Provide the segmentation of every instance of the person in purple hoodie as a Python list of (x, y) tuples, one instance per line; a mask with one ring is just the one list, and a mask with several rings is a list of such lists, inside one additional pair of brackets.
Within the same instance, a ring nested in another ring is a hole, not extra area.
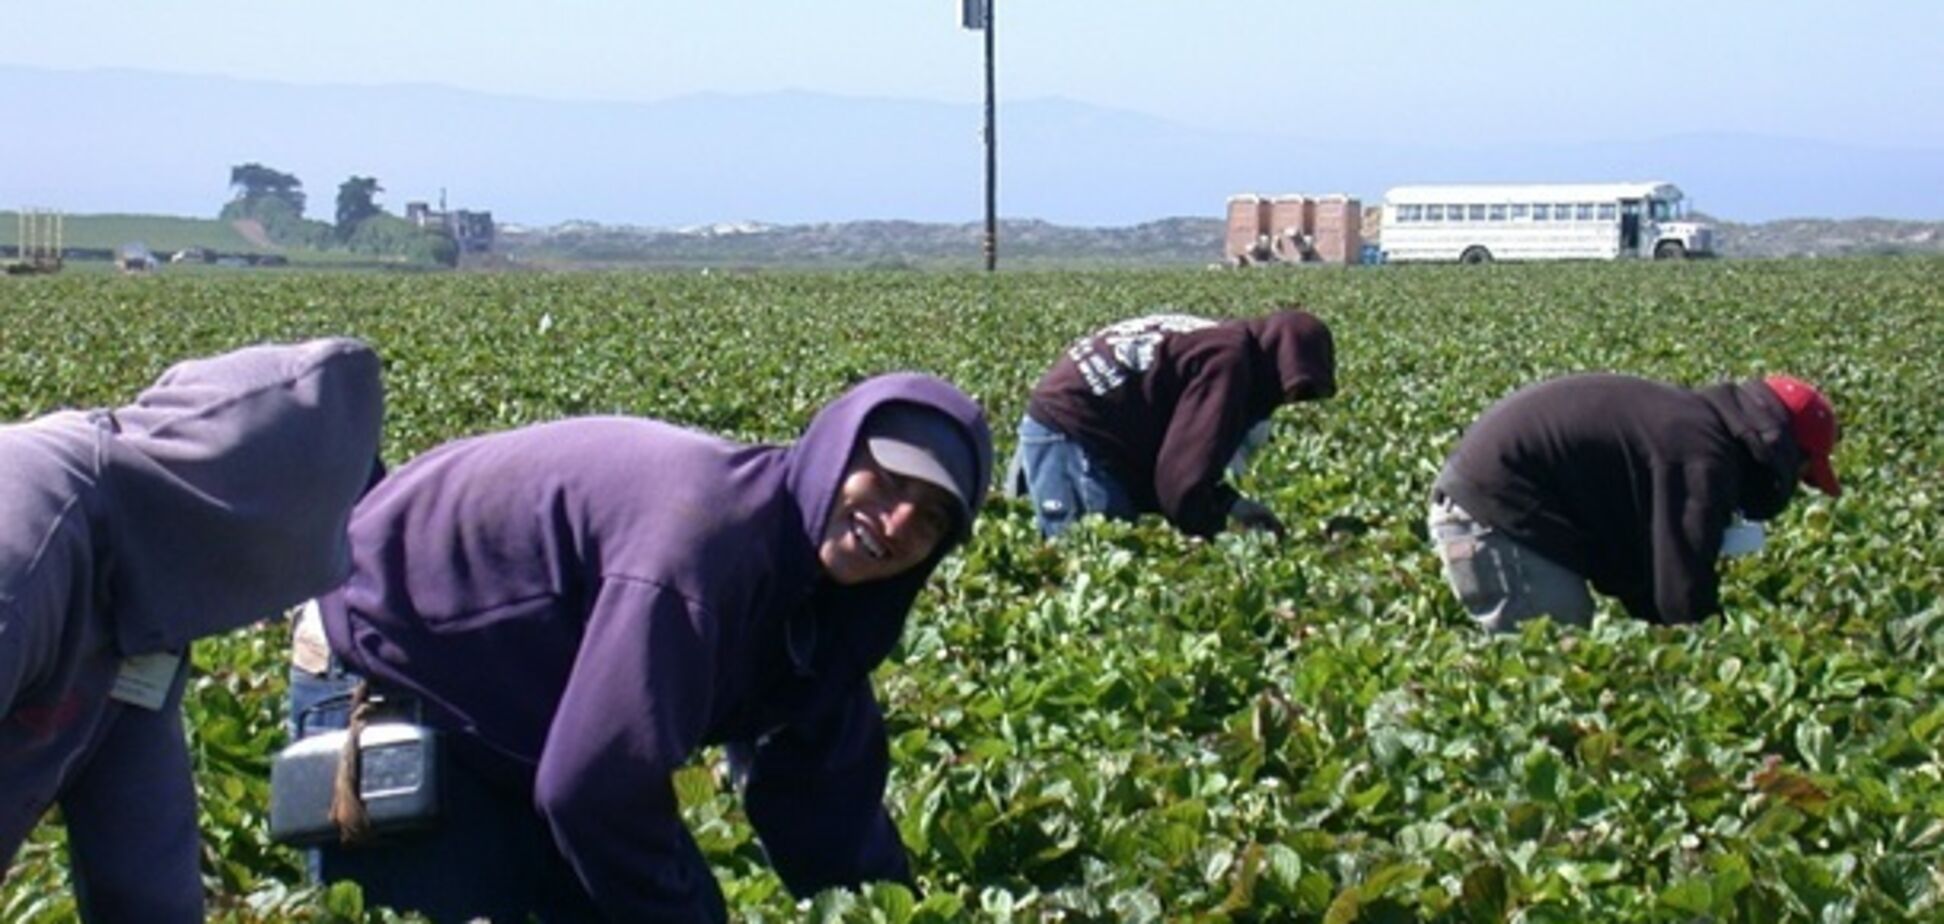
[(290, 346), (261, 346), (176, 365), (130, 405), (111, 410), (61, 412), (0, 428), (0, 661), (0, 862), (7, 863), (48, 808), (58, 806), (67, 827), (75, 890), (83, 918), (93, 921), (200, 922), (203, 918), (195, 796), (179, 708), (190, 641), (244, 625), (339, 584), (348, 570), (346, 520), (376, 458), (382, 409), (379, 361), (366, 346), (351, 340), (323, 340)]
[(316, 608), (330, 656), (322, 674), (300, 669), (293, 683), (293, 713), (310, 730), (345, 724), (329, 694), (360, 678), (389, 699), (416, 703), (420, 719), (444, 736), (443, 811), (432, 829), (321, 848), (314, 871), (324, 880), (360, 882), (367, 900), (422, 912), (437, 921), (506, 920), (725, 921), (727, 910), (710, 868), (680, 818), (671, 776), (708, 744), (726, 744), (747, 814), (774, 869), (796, 895), (876, 880), (913, 882), (905, 851), (883, 803), (889, 748), (869, 674), (894, 648), (913, 600), (945, 552), (968, 537), (991, 474), (990, 434), (979, 406), (945, 381), (904, 372), (864, 381), (821, 410), (793, 446), (747, 445), (641, 418), (597, 417), (554, 422), (447, 443), (403, 466), (361, 501), (352, 521), (353, 577)]
[(1184, 534), (1208, 537), (1231, 525), (1283, 534), (1283, 524), (1267, 507), (1238, 493), (1225, 479), (1267, 435), (1264, 425), (1278, 406), (1332, 397), (1336, 389), (1334, 345), (1330, 329), (1311, 313), (1287, 306), (1262, 317), (1218, 322), (1189, 315), (1163, 314), (1124, 321), (1074, 342), (1035, 387), (1018, 430), (1019, 449), (1009, 487), (1030, 497), (1042, 536), (1055, 537), (1086, 513), (1131, 520), (1143, 513), (1159, 513)]

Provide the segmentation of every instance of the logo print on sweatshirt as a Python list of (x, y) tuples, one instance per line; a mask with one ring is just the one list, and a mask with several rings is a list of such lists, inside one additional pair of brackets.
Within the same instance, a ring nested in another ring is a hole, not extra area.
[(1158, 344), (1171, 335), (1214, 327), (1215, 322), (1205, 318), (1183, 314), (1160, 314), (1119, 322), (1089, 337), (1081, 338), (1068, 349), (1068, 356), (1072, 358), (1093, 395), (1104, 396), (1123, 385), (1130, 376), (1143, 373), (1152, 368)]

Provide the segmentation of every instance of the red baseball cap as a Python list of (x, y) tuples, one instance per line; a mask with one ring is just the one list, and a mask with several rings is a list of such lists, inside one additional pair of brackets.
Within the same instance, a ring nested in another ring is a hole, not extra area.
[(1789, 411), (1792, 435), (1810, 463), (1802, 480), (1832, 497), (1840, 496), (1841, 490), (1831, 462), (1831, 455), (1840, 435), (1840, 426), (1830, 402), (1813, 386), (1791, 376), (1775, 375), (1766, 378), (1765, 383)]

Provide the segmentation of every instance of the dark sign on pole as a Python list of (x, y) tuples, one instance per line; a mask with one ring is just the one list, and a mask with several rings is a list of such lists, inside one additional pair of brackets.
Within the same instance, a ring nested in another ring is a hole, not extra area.
[(985, 269), (989, 272), (996, 271), (998, 256), (997, 204), (997, 130), (996, 107), (994, 0), (975, 0), (983, 9), (985, 71), (985, 140), (986, 144), (985, 185), (985, 238), (984, 245)]
[(994, 0), (959, 0), (962, 27), (983, 32), (984, 62), (985, 123), (982, 135), (985, 147), (985, 232), (983, 246), (986, 271), (996, 270), (997, 260), (996, 176), (997, 172), (996, 93), (994, 43)]

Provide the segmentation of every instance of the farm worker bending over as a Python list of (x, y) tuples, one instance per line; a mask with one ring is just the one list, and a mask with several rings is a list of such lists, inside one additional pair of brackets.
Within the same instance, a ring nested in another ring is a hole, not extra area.
[(0, 860), (8, 861), (46, 809), (58, 803), (68, 830), (77, 897), (84, 917), (97, 921), (201, 922), (203, 916), (195, 796), (179, 709), (190, 641), (237, 627), (336, 586), (347, 573), (346, 524), (353, 504), (373, 468), (382, 412), (379, 362), (369, 348), (350, 340), (324, 340), (293, 346), (262, 346), (176, 365), (125, 408), (64, 412), (0, 428), (0, 779)]
[(410, 699), (446, 740), (445, 809), (432, 830), (321, 848), (321, 877), (361, 882), (368, 900), (421, 911), (438, 921), (498, 920), (724, 921), (726, 908), (707, 862), (680, 819), (672, 776), (709, 744), (727, 744), (748, 816), (778, 874), (796, 895), (873, 880), (912, 882), (905, 851), (882, 801), (888, 766), (887, 738), (869, 674), (894, 647), (914, 598), (946, 552), (967, 538), (990, 476), (990, 434), (979, 406), (946, 382), (908, 372), (868, 379), (824, 408), (794, 446), (744, 445), (645, 418), (577, 418), (447, 443), (400, 468), (360, 503), (352, 521), (353, 577), (318, 606), (332, 666), (293, 680), (293, 712), (318, 729), (317, 703), (360, 677), (393, 700)]
[(1621, 375), (1591, 374), (1555, 379), (1521, 389), (1488, 409), (1467, 431), (1434, 485), (1428, 526), (1451, 586), (1477, 621), (1490, 631), (1513, 631), (1521, 622), (1548, 612), (1558, 622), (1585, 625), (1593, 613), (1587, 584), (1620, 600), (1634, 617), (1661, 624), (1694, 623), (1719, 610), (1716, 557), (1759, 545), (1760, 528), (1737, 519), (1768, 520), (1784, 509), (1800, 480), (1833, 497), (1840, 489), (1829, 458), (1838, 438), (1838, 423), (1829, 402), (1809, 384), (1783, 375), (1692, 390)]
[(1326, 324), (1308, 312), (1287, 308), (1259, 318), (1215, 322), (1186, 315), (1159, 315), (1122, 322), (1074, 342), (1034, 389), (1019, 428), (1019, 466), (1043, 536), (1056, 536), (1087, 512), (1125, 520), (1156, 511), (1184, 533), (1209, 537), (1231, 524), (1283, 533), (1283, 524), (1265, 506), (1243, 497), (1224, 480), (1225, 471), (1266, 437), (1266, 422), (1275, 409), (1288, 403), (1325, 399), (1335, 393), (1334, 341)]

